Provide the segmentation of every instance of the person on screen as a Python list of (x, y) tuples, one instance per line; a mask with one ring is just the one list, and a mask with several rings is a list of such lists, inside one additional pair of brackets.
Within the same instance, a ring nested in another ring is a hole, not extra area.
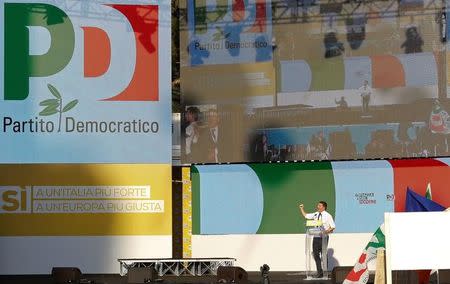
[(346, 101), (344, 96), (342, 96), (340, 100), (335, 99), (335, 102), (339, 110), (346, 110), (348, 109), (348, 105), (347, 101)]
[(312, 135), (310, 140), (307, 146), (307, 151), (308, 159), (316, 160), (315, 159), (321, 160), (325, 160), (329, 158), (331, 150), (331, 148), (329, 144), (326, 140), (324, 136), (324, 133), (320, 131), (320, 132), (317, 133)]
[(323, 201), (319, 201), (316, 207), (317, 211), (313, 213), (306, 213), (303, 204), (299, 204), (299, 208), (301, 213), (305, 219), (312, 220), (322, 221), (322, 225), (321, 228), (323, 232), (323, 235), (314, 236), (313, 241), (313, 254), (316, 265), (317, 273), (315, 276), (317, 278), (323, 278), (322, 258), (327, 257), (326, 248), (325, 249), (325, 255), (322, 251), (322, 242), (324, 237), (326, 246), (328, 245), (329, 238), (328, 234), (332, 233), (335, 229), (335, 224), (332, 216), (326, 211), (327, 207), (327, 202)]
[(362, 110), (365, 114), (366, 113), (369, 111), (369, 105), (371, 97), (372, 91), (371, 87), (369, 85), (367, 80), (365, 80), (362, 87), (359, 88), (359, 92), (362, 99)]
[(192, 158), (196, 156), (198, 151), (197, 147), (199, 136), (199, 127), (198, 122), (200, 110), (196, 107), (188, 107), (186, 113), (186, 120), (188, 125), (185, 130), (185, 148), (186, 158), (188, 162), (192, 161)]
[(378, 142), (376, 138), (372, 137), (371, 141), (365, 146), (365, 158), (374, 158), (379, 157), (379, 147)]
[(264, 134), (260, 134), (262, 135), (259, 135), (254, 147), (254, 150), (255, 156), (254, 160), (260, 162), (266, 161), (267, 157), (268, 149), (268, 145), (267, 136)]
[(217, 111), (213, 109), (207, 112), (207, 127), (203, 128), (200, 133), (199, 142), (199, 148), (202, 153), (202, 158), (200, 162), (205, 163), (217, 163), (221, 160), (220, 158), (221, 152), (220, 147), (222, 143), (220, 133), (219, 123), (219, 119)]

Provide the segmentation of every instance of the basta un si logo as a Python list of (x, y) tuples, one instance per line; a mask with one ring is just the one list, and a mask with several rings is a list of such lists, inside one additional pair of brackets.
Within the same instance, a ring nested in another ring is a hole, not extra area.
[[(74, 26), (68, 15), (58, 7), (49, 4), (35, 3), (4, 3), (4, 40), (5, 44), (4, 59), (4, 100), (25, 100), (29, 94), (29, 78), (34, 77), (46, 77), (56, 74), (64, 69), (70, 62), (74, 53), (75, 45), (75, 37)], [(134, 33), (136, 54), (135, 67), (134, 73), (128, 86), (115, 96), (102, 99), (109, 101), (159, 101), (158, 72), (158, 5), (104, 4), (118, 11), (129, 22)], [(84, 78), (99, 77), (108, 71), (111, 57), (111, 45), (107, 32), (99, 27), (83, 26), (84, 54)], [(29, 31), (29, 26), (45, 28), (49, 32), (51, 39), (50, 49), (44, 55), (29, 55), (30, 38)]]

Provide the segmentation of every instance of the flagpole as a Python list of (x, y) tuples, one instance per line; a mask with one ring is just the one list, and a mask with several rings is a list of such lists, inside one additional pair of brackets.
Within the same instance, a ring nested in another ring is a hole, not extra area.
[(385, 212), (384, 217), (384, 221), (385, 227), (384, 225), (385, 235), (385, 243), (386, 251), (385, 249), (386, 259), (386, 284), (392, 284), (392, 279), (391, 260), (391, 246), (390, 241), (391, 243), (390, 237), (391, 239), (390, 224), (390, 218), (389, 218), (391, 213), (387, 212)]

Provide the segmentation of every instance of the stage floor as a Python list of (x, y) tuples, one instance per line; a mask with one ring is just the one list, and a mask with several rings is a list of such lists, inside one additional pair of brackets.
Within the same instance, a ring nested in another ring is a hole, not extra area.
[[(306, 283), (317, 284), (315, 283), (331, 284), (332, 280), (305, 280), (305, 273), (295, 272), (270, 272), (270, 284), (293, 283)], [(8, 276), (2, 275), (0, 278), (0, 284), (54, 284), (51, 275), (22, 275)], [(216, 284), (216, 276), (165, 276), (162, 281), (157, 281), (152, 283), (169, 284), (180, 284), (184, 283), (189, 284)], [(85, 274), (82, 278), (93, 281), (93, 284), (127, 284), (127, 277), (116, 274), (105, 274), (101, 275), (95, 274)], [(262, 283), (259, 272), (248, 272), (249, 279), (248, 284), (257, 284)]]

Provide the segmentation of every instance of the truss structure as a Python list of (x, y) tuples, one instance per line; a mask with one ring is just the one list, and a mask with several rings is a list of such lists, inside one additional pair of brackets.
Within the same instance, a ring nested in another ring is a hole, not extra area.
[[(111, 22), (121, 22), (127, 25), (129, 24), (122, 15), (113, 9), (102, 9), (102, 5), (107, 5), (109, 1), (101, 0), (79, 0), (75, 1), (71, 0), (50, 0), (46, 3), (59, 7), (70, 17), (76, 17), (91, 20), (101, 20)], [(150, 9), (139, 8), (138, 14), (145, 22), (155, 21), (150, 15)], [(171, 17), (171, 14), (160, 17), (158, 20), (160, 25), (165, 26), (169, 26), (170, 21), (171, 20), (163, 17)], [(43, 8), (36, 8), (32, 12), (45, 14), (48, 12)], [(144, 0), (137, 0), (132, 4), (148, 4), (148, 1)], [(159, 6), (169, 6), (171, 2), (165, 2)]]
[[(338, 20), (344, 20), (350, 17), (360, 15), (364, 15), (367, 19), (384, 18), (388, 18), (404, 16), (411, 16), (436, 15), (436, 13), (442, 12), (445, 7), (445, 1), (439, 0), (418, 0), (414, 2), (405, 0), (271, 0), (272, 14), (272, 24), (284, 24), (312, 22), (326, 22), (331, 14)], [(180, 25), (181, 29), (186, 29), (187, 17), (187, 0), (181, 0), (178, 14), (180, 18)], [(230, 9), (227, 5), (218, 5), (213, 13), (222, 14)], [(255, 6), (249, 6), (248, 9), (255, 9)], [(205, 7), (199, 7), (196, 9), (205, 9)]]
[(233, 266), (236, 259), (232, 258), (190, 258), (188, 259), (118, 259), (120, 266), (120, 275), (123, 276), (127, 275), (128, 270), (134, 267), (144, 267), (153, 268), (157, 271), (159, 276), (171, 275), (175, 276), (188, 275), (192, 276), (215, 275), (217, 274), (217, 270), (219, 266)]

